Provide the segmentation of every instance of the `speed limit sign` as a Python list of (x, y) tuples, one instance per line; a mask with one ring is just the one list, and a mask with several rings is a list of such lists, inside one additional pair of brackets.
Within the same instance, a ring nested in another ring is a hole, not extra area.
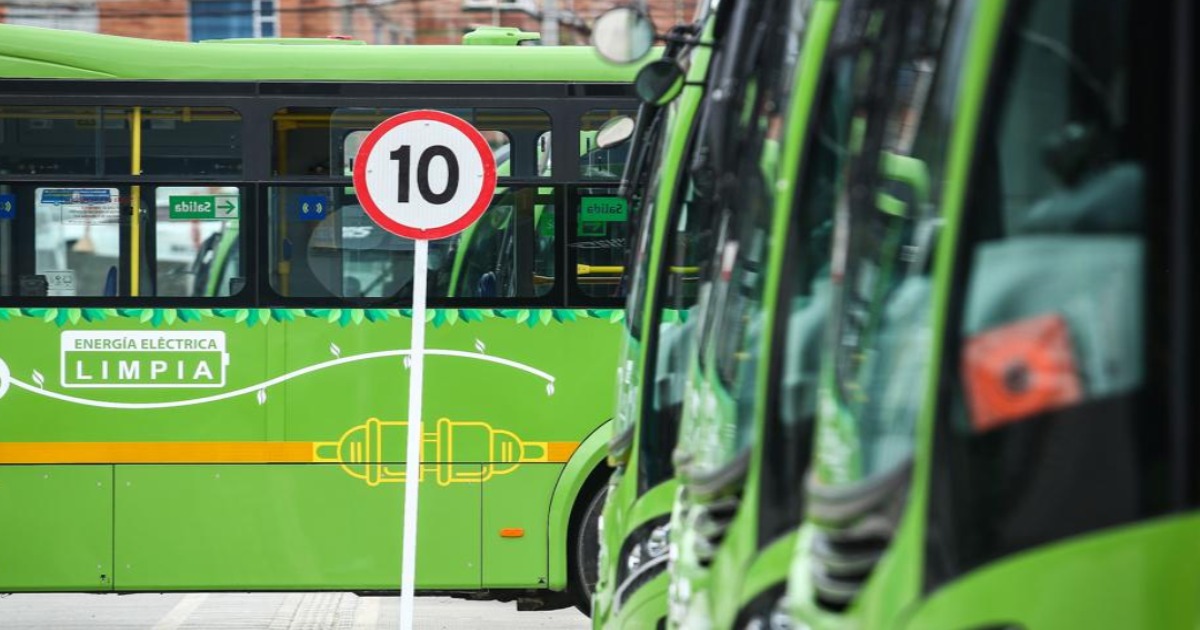
[(490, 204), (495, 191), (496, 167), (491, 148), (478, 130), (462, 119), (441, 111), (419, 110), (399, 114), (386, 120), (373, 129), (361, 143), (354, 162), (353, 183), (358, 199), (368, 215), (381, 227), (397, 235), (417, 240), (434, 240), (454, 235), (467, 227), (480, 217)]

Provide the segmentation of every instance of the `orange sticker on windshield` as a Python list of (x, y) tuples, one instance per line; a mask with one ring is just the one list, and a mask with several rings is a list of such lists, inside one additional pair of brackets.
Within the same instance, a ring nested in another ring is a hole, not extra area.
[(1044, 315), (987, 330), (971, 337), (964, 347), (962, 369), (972, 426), (982, 432), (1047, 411), (1072, 405), (1081, 400), (1083, 394), (1067, 323), (1060, 315)]

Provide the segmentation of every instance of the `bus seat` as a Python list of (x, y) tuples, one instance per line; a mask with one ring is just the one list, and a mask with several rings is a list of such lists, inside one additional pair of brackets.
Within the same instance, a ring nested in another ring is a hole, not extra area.
[(476, 297), (497, 297), (498, 288), (498, 284), (495, 272), (491, 271), (482, 273), (477, 283), (477, 290)]
[(116, 297), (118, 292), (118, 270), (116, 266), (110, 266), (106, 276), (103, 294), (104, 297)]

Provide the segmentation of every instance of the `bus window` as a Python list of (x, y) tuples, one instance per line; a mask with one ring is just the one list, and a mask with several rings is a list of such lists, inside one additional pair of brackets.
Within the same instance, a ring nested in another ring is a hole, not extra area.
[(12, 187), (18, 221), (27, 221), (31, 214), (35, 224), (34, 255), (30, 261), (32, 265), (19, 272), (17, 292), (20, 296), (37, 297), (116, 296), (125, 293), (120, 290), (120, 274), (129, 258), (128, 245), (122, 245), (122, 217), (128, 217), (130, 188), (126, 187), (110, 187), (97, 183), (77, 185), (20, 185)]
[(0, 109), (0, 172), (27, 175), (131, 175), (133, 124), (140, 127), (140, 175), (238, 175), (242, 172), (240, 115), (232, 109), (219, 107), (39, 106), (5, 106)]
[(498, 190), (490, 207), (476, 223), (460, 234), (450, 247), (451, 265), (443, 266), (436, 275), (436, 295), (450, 297), (498, 298), (543, 296), (550, 292), (555, 284), (555, 198), (552, 188), (516, 187)]
[(132, 294), (131, 241), (134, 233), (130, 219), (131, 194), (140, 195), (141, 219), (137, 233), (141, 256), (137, 278), (139, 297), (222, 297), (236, 294), (229, 283), (216, 287), (216, 276), (208, 275), (214, 265), (240, 279), (242, 274), (235, 261), (240, 260), (237, 237), (242, 196), (238, 187), (211, 185), (175, 186), (106, 186), (102, 181), (83, 184), (55, 185), (24, 184), (2, 187), (9, 192), (0, 193), (0, 204), (13, 204), (12, 219), (0, 220), (0, 233), (9, 234), (15, 229), (10, 224), (33, 220), (33, 246), (18, 259), (12, 256), (13, 250), (0, 240), (0, 259), (3, 294), (30, 297), (114, 297)]
[(243, 199), (239, 188), (231, 186), (198, 185), (194, 186), (162, 186), (155, 189), (153, 261), (155, 284), (153, 294), (159, 296), (190, 297), (222, 297), (236, 294), (241, 287), (233, 285), (234, 280), (244, 278), (240, 268), (240, 243), (236, 243)]
[[(144, 107), (140, 108), (141, 128), (141, 175), (235, 176), (242, 174), (242, 132), (240, 115), (232, 109), (219, 107)], [(127, 172), (130, 161), (130, 135), (127, 130), (135, 113), (132, 108), (104, 108), (106, 174)]]
[(576, 288), (582, 295), (592, 298), (622, 298), (625, 294), (624, 272), (630, 238), (630, 214), (628, 201), (616, 195), (616, 189), (602, 188), (579, 189), (573, 197), (575, 221), (570, 246), (570, 260), (574, 267)]
[[(269, 193), (270, 249), (270, 285), (282, 297), (331, 297), (351, 299), (408, 299), (412, 289), (413, 241), (392, 235), (375, 225), (353, 195), (341, 187), (274, 187)], [(553, 187), (501, 187), (480, 220), (457, 236), (430, 242), (429, 262), (429, 296), (453, 298), (492, 298), (537, 297), (549, 293), (555, 283), (555, 197)]]
[(102, 108), (91, 106), (20, 106), (4, 105), (0, 110), (0, 172), (19, 175), (93, 175), (101, 173), (98, 157), (102, 155), (98, 132)]
[[(274, 171), (276, 175), (348, 177), (352, 175), (353, 159), (367, 133), (385, 119), (412, 108), (326, 108), (292, 107), (277, 111), (274, 116)], [(541, 110), (514, 108), (438, 108), (463, 119), (482, 131), (495, 156), (499, 176), (528, 178), (549, 176), (549, 167), (541, 164), (541, 137), (551, 129), (549, 114)]]

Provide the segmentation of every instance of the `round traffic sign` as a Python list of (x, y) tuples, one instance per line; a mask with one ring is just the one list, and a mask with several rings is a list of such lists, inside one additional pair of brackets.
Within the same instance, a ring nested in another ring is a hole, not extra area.
[(360, 203), (368, 215), (381, 227), (400, 236), (418, 240), (440, 239), (457, 234), (478, 219), (488, 207), (495, 193), (496, 167), (491, 148), (478, 130), (462, 119), (444, 112), (429, 110), (416, 110), (390, 117), (373, 129), (361, 143), (354, 162), (353, 184)]

